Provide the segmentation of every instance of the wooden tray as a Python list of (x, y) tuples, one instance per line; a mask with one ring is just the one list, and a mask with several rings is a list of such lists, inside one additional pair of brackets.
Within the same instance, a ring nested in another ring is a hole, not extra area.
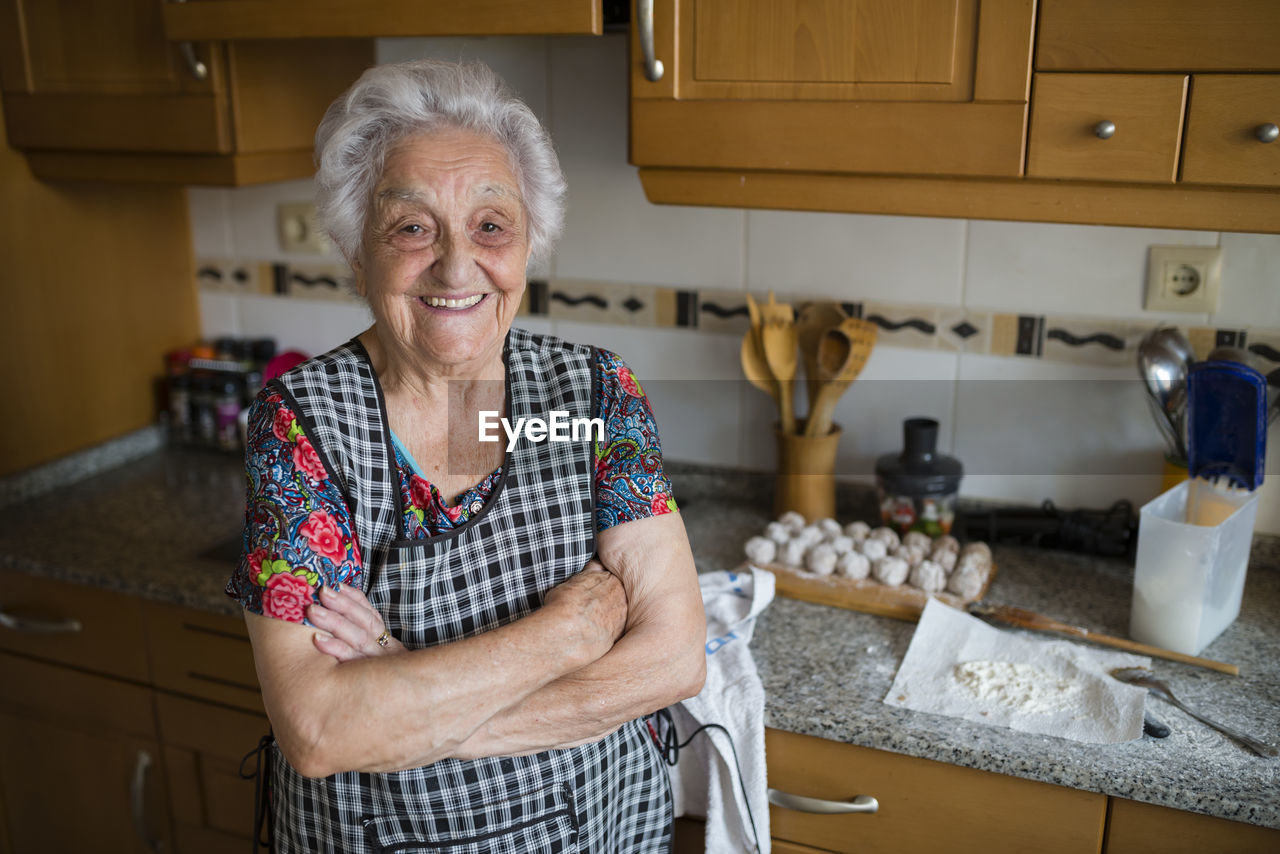
[(930, 596), (963, 611), (968, 603), (982, 599), (997, 573), (994, 563), (982, 589), (974, 599), (966, 599), (948, 592), (929, 594), (920, 589), (906, 585), (891, 587), (870, 579), (856, 580), (834, 575), (820, 576), (808, 571), (777, 563), (755, 564), (774, 573), (776, 580), (776, 593), (785, 597), (910, 621), (917, 621)]

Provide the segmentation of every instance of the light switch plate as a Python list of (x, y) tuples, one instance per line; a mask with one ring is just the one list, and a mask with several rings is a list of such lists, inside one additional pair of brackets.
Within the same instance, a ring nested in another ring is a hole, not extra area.
[(327, 254), (331, 244), (326, 234), (317, 227), (313, 205), (307, 201), (299, 203), (286, 203), (278, 205), (278, 238), (281, 250), (286, 252), (314, 254)]
[(1149, 252), (1145, 309), (1155, 311), (1212, 313), (1218, 310), (1221, 272), (1221, 247), (1187, 246), (1151, 246)]

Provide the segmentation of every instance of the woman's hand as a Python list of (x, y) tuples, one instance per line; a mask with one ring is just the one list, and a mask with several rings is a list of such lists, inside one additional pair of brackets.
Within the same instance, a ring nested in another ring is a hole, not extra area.
[(592, 559), (584, 566), (583, 570), (550, 590), (547, 595), (543, 606), (548, 609), (564, 609), (566, 630), (576, 631), (570, 627), (577, 626), (575, 640), (583, 644), (587, 661), (592, 661), (607, 652), (624, 632), (627, 622), (628, 605), (625, 589), (617, 576), (610, 572), (597, 559)]
[(324, 631), (314, 634), (314, 644), (318, 650), (341, 661), (345, 661), (403, 652), (407, 649), (394, 637), (389, 636), (384, 647), (377, 642), (385, 629), (382, 617), (358, 588), (343, 584), (336, 589), (325, 585), (320, 589), (321, 603), (308, 605), (306, 616), (317, 627)]

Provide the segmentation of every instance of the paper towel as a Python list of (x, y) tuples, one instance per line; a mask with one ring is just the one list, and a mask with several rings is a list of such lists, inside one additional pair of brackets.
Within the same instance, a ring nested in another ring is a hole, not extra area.
[[(996, 628), (931, 598), (924, 610), (905, 657), (884, 703), (915, 710), (958, 717), (979, 723), (1093, 743), (1116, 743), (1141, 737), (1146, 690), (1113, 680), (1107, 673), (1117, 667), (1150, 667), (1150, 658), (1117, 652), (1107, 652), (1066, 641), (1047, 641), (1022, 637)], [(990, 674), (984, 686), (993, 690), (981, 695), (957, 676), (957, 667)], [(1001, 685), (1001, 674), (1020, 677)]]

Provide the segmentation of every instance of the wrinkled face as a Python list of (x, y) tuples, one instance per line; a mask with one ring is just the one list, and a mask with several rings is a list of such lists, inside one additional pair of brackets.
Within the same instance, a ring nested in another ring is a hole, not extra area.
[(506, 151), (494, 140), (467, 130), (446, 129), (408, 137), (389, 149), (381, 177), (373, 192), (360, 255), (354, 262), (358, 292), (368, 301), (378, 325), (380, 339), (391, 348), (393, 358), (415, 361), (425, 359), (429, 368), (462, 368), (485, 365), (501, 355), (503, 343), (524, 291), (529, 248), (524, 208)]

